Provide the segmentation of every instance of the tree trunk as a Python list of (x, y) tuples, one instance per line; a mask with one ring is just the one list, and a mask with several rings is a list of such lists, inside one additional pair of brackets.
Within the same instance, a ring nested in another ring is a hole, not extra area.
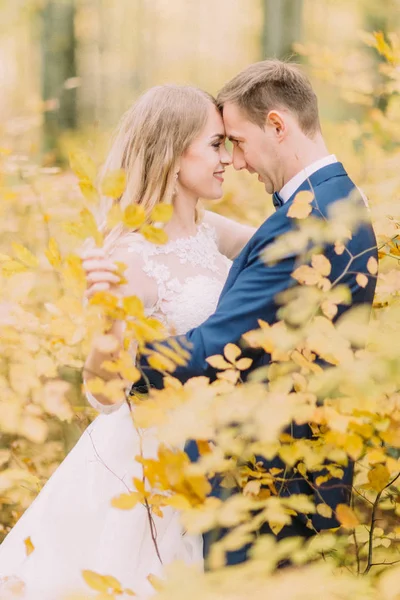
[(57, 152), (58, 137), (63, 130), (76, 128), (76, 89), (65, 86), (65, 81), (76, 76), (75, 45), (75, 38), (74, 23), (75, 9), (74, 0), (48, 0), (42, 13), (42, 88), (43, 99), (51, 104), (50, 109), (45, 112), (43, 148), (44, 152)]
[(300, 41), (302, 26), (302, 22), (303, 0), (262, 0), (263, 6), (264, 23), (262, 33), (262, 59), (273, 58), (288, 59), (294, 54), (292, 46), (294, 42)]

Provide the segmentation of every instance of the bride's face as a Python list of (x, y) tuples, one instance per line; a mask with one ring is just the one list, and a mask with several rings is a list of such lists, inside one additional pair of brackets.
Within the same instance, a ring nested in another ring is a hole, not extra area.
[(185, 152), (181, 158), (178, 179), (178, 192), (197, 198), (210, 199), (216, 199), (221, 198), (222, 194), (223, 175), (226, 167), (231, 163), (231, 157), (225, 146), (225, 132), (222, 118), (216, 107), (210, 103), (208, 116), (206, 124), (202, 131)]

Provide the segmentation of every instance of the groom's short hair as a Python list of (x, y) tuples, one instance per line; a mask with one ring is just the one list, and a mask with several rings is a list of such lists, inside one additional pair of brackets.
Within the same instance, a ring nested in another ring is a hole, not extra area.
[(219, 93), (216, 100), (221, 111), (224, 105), (229, 102), (237, 105), (250, 120), (262, 128), (264, 128), (266, 116), (271, 109), (287, 108), (296, 115), (302, 131), (308, 135), (314, 135), (320, 128), (317, 97), (308, 78), (297, 65), (275, 59), (255, 63), (247, 67), (225, 85)]

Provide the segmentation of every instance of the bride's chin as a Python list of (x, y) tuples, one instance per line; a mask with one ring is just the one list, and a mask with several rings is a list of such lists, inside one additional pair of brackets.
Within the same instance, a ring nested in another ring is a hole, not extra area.
[(224, 193), (221, 185), (219, 188), (219, 190), (215, 190), (215, 192), (213, 193), (211, 193), (205, 197), (205, 199), (210, 200), (218, 200), (222, 198)]

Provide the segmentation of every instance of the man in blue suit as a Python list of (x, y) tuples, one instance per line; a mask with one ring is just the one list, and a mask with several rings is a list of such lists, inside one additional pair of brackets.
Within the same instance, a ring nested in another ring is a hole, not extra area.
[[(216, 375), (205, 360), (209, 356), (223, 353), (224, 346), (230, 342), (239, 344), (243, 334), (258, 327), (259, 318), (271, 324), (278, 321), (276, 296), (295, 284), (292, 275), (300, 257), (293, 251), (274, 265), (266, 265), (260, 255), (281, 236), (296, 228), (296, 221), (288, 216), (288, 211), (299, 191), (310, 190), (314, 195), (311, 216), (327, 219), (329, 209), (337, 202), (355, 194), (360, 217), (360, 225), (348, 242), (345, 251), (338, 255), (333, 245), (325, 244), (324, 253), (331, 263), (331, 282), (341, 276), (341, 283), (349, 287), (352, 297), (351, 306), (372, 304), (376, 280), (368, 271), (367, 264), (370, 257), (377, 257), (376, 240), (370, 223), (365, 199), (336, 158), (328, 152), (321, 132), (316, 96), (308, 79), (297, 66), (272, 59), (251, 65), (224, 86), (218, 97), (218, 103), (223, 115), (227, 135), (233, 144), (233, 165), (236, 170), (246, 169), (251, 173), (256, 173), (268, 193), (272, 194), (276, 212), (264, 222), (233, 263), (215, 313), (202, 324), (188, 333), (186, 339), (191, 343), (191, 359), (186, 366), (177, 368), (173, 375), (183, 381), (193, 376), (206, 375), (212, 377)], [(353, 467), (350, 461), (342, 480), (332, 479), (317, 490), (306, 482), (288, 479), (284, 494), (306, 493), (311, 495), (316, 493), (334, 510), (338, 504), (349, 501)], [(280, 537), (293, 536), (309, 537), (316, 531), (337, 526), (337, 519), (314, 515), (312, 519), (313, 529), (306, 527), (306, 517), (300, 515), (281, 531)], [(151, 386), (162, 387), (162, 375), (150, 368), (143, 356), (141, 366)], [(296, 438), (311, 438), (310, 427), (293, 424), (291, 434)], [(246, 560), (248, 547), (228, 556), (230, 564)], [(269, 356), (261, 352), (256, 355), (252, 370), (269, 361)], [(187, 450), (192, 460), (196, 460), (197, 445), (190, 443)], [(357, 273), (364, 273), (369, 282), (362, 288), (357, 281)], [(263, 461), (267, 469), (281, 464), (276, 460), (272, 462)], [(207, 555), (212, 534), (205, 537), (205, 554)], [(215, 479), (212, 494), (219, 496), (221, 491)], [(340, 305), (336, 318), (350, 307)], [(266, 524), (260, 532), (271, 532)], [(351, 269), (347, 268), (352, 255)]]

